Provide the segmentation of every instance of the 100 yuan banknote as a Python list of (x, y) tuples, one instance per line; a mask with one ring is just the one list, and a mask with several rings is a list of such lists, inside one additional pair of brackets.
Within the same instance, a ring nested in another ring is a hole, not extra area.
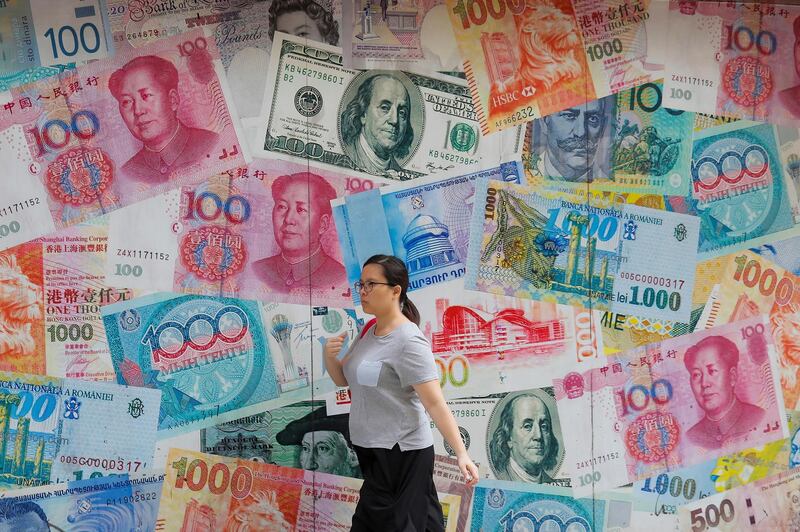
[(723, 2), (708, 3), (670, 0), (670, 37), (665, 66), (665, 103), (670, 107), (747, 119), (795, 126), (800, 115), (800, 58), (795, 54), (798, 42), (797, 22), (800, 10), (797, 6), (782, 5), (769, 11), (758, 4)]
[(325, 0), (295, 4), (281, 0), (242, 0), (219, 2), (161, 2), (156, 9), (152, 3), (123, 0), (106, 0), (108, 4), (108, 15), (117, 49), (140, 48), (157, 39), (189, 32), (197, 28), (202, 29), (206, 37), (215, 40), (225, 70), (233, 103), (244, 123), (258, 117), (265, 86), (271, 48), (275, 31), (297, 34), (314, 41), (323, 42), (336, 46), (340, 46), (340, 32), (339, 23), (342, 19), (342, 0)]
[(609, 357), (607, 366), (582, 372), (570, 371), (554, 381), (559, 417), (574, 422), (562, 425), (565, 441), (575, 461), (567, 466), (572, 475), (573, 488), (578, 495), (620, 486), (664, 472), (691, 466), (713, 458), (787, 438), (786, 414), (779, 386), (775, 344), (765, 326), (765, 317), (759, 316), (675, 338)]
[(775, 128), (768, 124), (754, 124), (750, 122), (739, 122), (703, 130), (695, 135), (692, 148), (691, 175), (691, 193), (685, 197), (670, 197), (667, 205), (670, 211), (690, 214), (700, 219), (699, 257), (711, 258), (775, 239), (778, 233), (791, 230), (794, 226), (792, 207), (787, 188), (793, 186), (784, 173), (776, 139)]
[(57, 2), (46, 0), (10, 0), (0, 5), (0, 74), (5, 75), (19, 71), (68, 63), (101, 59), (114, 54), (106, 0), (64, 0)]
[[(379, 187), (383, 179), (350, 177), (330, 170), (316, 169), (309, 171), (307, 166), (288, 161), (258, 159), (249, 165), (210, 178), (197, 185), (185, 186), (180, 189), (178, 209), (163, 218), (157, 210), (163, 205), (155, 200), (141, 210), (123, 231), (113, 231), (109, 240), (109, 254), (114, 257), (108, 270), (108, 281), (111, 285), (156, 288), (165, 284), (174, 292), (250, 298), (265, 301), (340, 307), (352, 306), (351, 287), (346, 276), (330, 203), (334, 198)], [(151, 223), (140, 223), (138, 217), (152, 219), (161, 218), (162, 226), (153, 228)]]
[(349, 342), (356, 333), (354, 320), (342, 310), (322, 307), (312, 316), (307, 306), (271, 303), (221, 297), (171, 294), (158, 294), (104, 307), (102, 312), (111, 353), (118, 382), (162, 390), (163, 396), (158, 430), (161, 438), (196, 430), (256, 412), (306, 399), (333, 390), (332, 382), (324, 376), (321, 353), (325, 338), (347, 333)]
[[(527, 389), (506, 393), (447, 400), (447, 404), (455, 419), (470, 456), (475, 462), (485, 466), (486, 478), (533, 484), (545, 484), (570, 487), (570, 476), (564, 466), (572, 461), (566, 454), (569, 450), (564, 443), (561, 426), (563, 421), (559, 418), (552, 387)], [(434, 448), (438, 454), (454, 456), (454, 451), (443, 439), (439, 431), (434, 431)]]
[(593, 2), (547, 0), (534, 2), (499, 0), (498, 5), (483, 1), (447, 0), (450, 17), (464, 60), (464, 67), (483, 132), (487, 133), (511, 127), (662, 77), (663, 65), (654, 63), (658, 47), (667, 44), (664, 38), (666, 9), (649, 10), (659, 2), (645, 1), (631, 4), (608, 0)]
[(116, 475), (111, 478), (95, 478), (7, 492), (0, 502), (0, 525), (5, 529), (14, 529), (23, 524), (31, 527), (24, 530), (37, 530), (83, 532), (108, 532), (125, 530), (149, 532), (155, 531), (164, 474), (151, 471), (150, 473)]
[(475, 488), (471, 528), (471, 532), (533, 530), (579, 530), (583, 532), (620, 531), (628, 528), (631, 521), (632, 506), (628, 497), (614, 494), (596, 493), (590, 498), (576, 498), (570, 489), (563, 487), (492, 480), (483, 480)]
[(736, 254), (731, 254), (706, 305), (705, 311), (698, 325), (698, 329), (710, 329), (719, 325), (759, 315), (767, 315), (769, 319), (768, 335), (771, 331), (777, 347), (778, 361), (776, 368), (779, 373), (784, 402), (788, 410), (796, 410), (800, 402), (800, 351), (798, 344), (797, 332), (800, 325), (800, 277), (769, 261), (767, 257), (748, 251)]
[(0, 162), (6, 171), (0, 179), (0, 223), (8, 226), (12, 233), (0, 240), (1, 249), (105, 213), (183, 184), (196, 182), (208, 176), (246, 163), (235, 111), (227, 105), (229, 97), (217, 47), (198, 31), (160, 40), (142, 48), (125, 52), (0, 94), (3, 110), (0, 114)]
[(531, 183), (540, 183), (566, 189), (586, 189), (589, 182), (591, 189), (686, 196), (690, 189), (689, 171), (695, 113), (670, 109), (662, 105), (662, 87), (660, 82), (649, 82), (600, 99), (577, 104), (528, 124), (523, 156), (526, 172)]
[(612, 195), (594, 197), (588, 204), (581, 195), (492, 181), (477, 182), (471, 228), (465, 283), (466, 288), (510, 296), (536, 299), (663, 320), (688, 322), (690, 311), (699, 224), (697, 218), (628, 204), (618, 204)]
[(466, 83), (458, 78), (389, 70), (358, 71), (342, 66), (342, 49), (283, 34), (276, 34), (254, 153), (269, 156), (289, 157), (304, 163), (357, 172), (361, 175), (382, 176), (397, 180), (404, 180), (471, 167), (488, 168), (505, 161), (518, 159), (522, 143), (523, 130), (518, 127), (499, 135), (485, 136), (480, 133), (477, 119)]
[[(476, 181), (493, 179), (520, 183), (520, 169), (518, 163), (505, 163), (497, 168), (449, 177), (433, 176), (403, 184), (397, 184), (338, 199), (333, 202), (333, 217), (336, 224), (349, 286), (360, 279), (362, 264), (375, 253), (395, 255), (405, 262), (409, 272), (409, 291), (457, 279), (464, 275), (469, 239), (469, 228)], [(360, 293), (353, 291), (353, 302), (360, 305)]]
[(118, 473), (136, 473), (152, 467), (161, 393), (157, 391), (103, 383), (6, 372), (0, 372), (0, 484), (0, 491), (26, 486), (36, 486)]

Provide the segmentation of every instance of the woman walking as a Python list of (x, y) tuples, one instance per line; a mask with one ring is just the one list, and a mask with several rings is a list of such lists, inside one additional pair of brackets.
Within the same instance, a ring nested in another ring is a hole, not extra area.
[(350, 435), (364, 478), (359, 501), (352, 520), (352, 531), (401, 532), (444, 531), (443, 516), (432, 477), (434, 460), (433, 438), (426, 410), (449, 445), (455, 450), (460, 470), (470, 486), (479, 481), (477, 468), (468, 455), (459, 433), (457, 425), (442, 395), (438, 374), (429, 343), (419, 328), (419, 313), (407, 295), (409, 280), (405, 264), (395, 256), (376, 255), (365, 261), (360, 279), (356, 284), (364, 311), (375, 316), (375, 322), (355, 341), (341, 361), (339, 357), (345, 335), (328, 339), (324, 351), (327, 370), (337, 386), (350, 386), (352, 401), (349, 421)]

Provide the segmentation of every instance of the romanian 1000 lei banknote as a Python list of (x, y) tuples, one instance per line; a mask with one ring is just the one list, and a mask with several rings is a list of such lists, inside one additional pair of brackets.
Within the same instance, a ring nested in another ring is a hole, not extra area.
[[(158, 518), (158, 531), (186, 531), (185, 523), (204, 522), (209, 530), (251, 530), (283, 532), (325, 530), (349, 530), (363, 480), (353, 478), (173, 448), (169, 453)], [(432, 476), (445, 518), (445, 532), (459, 532), (466, 529), (473, 489), (465, 487), (454, 459), (436, 456)]]
[[(348, 307), (352, 305), (351, 286), (346, 276), (330, 204), (331, 200), (356, 192), (377, 188), (384, 180), (380, 178), (358, 178), (323, 169), (308, 170), (308, 166), (289, 161), (257, 159), (250, 164), (180, 189), (180, 204), (171, 217), (163, 217), (161, 226), (156, 228), (135, 220), (123, 231), (111, 231), (108, 250), (115, 268), (109, 269), (108, 283), (117, 286), (157, 287), (167, 283), (167, 288), (176, 292), (248, 298), (272, 302), (282, 302), (320, 306)], [(152, 201), (138, 216), (153, 218), (159, 217), (160, 202)], [(170, 253), (174, 241), (177, 251)]]
[(243, 122), (258, 118), (262, 98), (264, 91), (271, 48), (275, 30), (300, 35), (312, 40), (339, 46), (342, 12), (341, 0), (322, 0), (311, 2), (288, 2), (284, 0), (257, 0), (166, 2), (159, 3), (122, 0), (106, 0), (108, 4), (108, 15), (117, 49), (122, 51), (128, 47), (140, 48), (155, 40), (201, 28), (206, 36), (216, 42), (229, 84), (233, 102)]
[(796, 410), (800, 401), (800, 347), (798, 343), (798, 327), (800, 323), (800, 277), (772, 262), (767, 257), (748, 251), (731, 254), (714, 290), (709, 298), (705, 311), (698, 324), (698, 329), (708, 329), (727, 323), (758, 315), (768, 315), (769, 327), (777, 346), (778, 364), (776, 368), (779, 372), (784, 401), (787, 409)]
[(393, 70), (353, 70), (342, 66), (342, 49), (283, 34), (276, 34), (261, 114), (259, 134), (253, 146), (255, 154), (288, 157), (307, 163), (358, 172), (362, 175), (383, 176), (398, 180), (406, 180), (431, 174), (474, 167), (487, 168), (505, 161), (518, 159), (522, 145), (523, 130), (519, 126), (499, 135), (485, 136), (481, 134), (466, 82), (456, 77), (418, 74)]
[(795, 469), (786, 472), (697, 501), (687, 504), (679, 509), (679, 515), (681, 530), (736, 532), (746, 530), (756, 532), (795, 531), (800, 529), (800, 514), (798, 510), (800, 503), (800, 472)]
[(0, 223), (10, 227), (11, 235), (0, 239), (0, 248), (7, 247), (141, 200), (180, 185), (193, 182), (245, 163), (244, 148), (240, 141), (235, 110), (229, 107), (225, 76), (215, 44), (198, 31), (160, 40), (141, 48), (124, 52), (0, 94), (0, 162), (5, 170), (0, 181)]
[(701, 258), (710, 258), (773, 240), (777, 234), (794, 228), (793, 208), (787, 189), (794, 186), (793, 181), (785, 174), (778, 148), (775, 128), (768, 124), (756, 124), (744, 121), (706, 129), (695, 134), (692, 149), (690, 194), (684, 197), (670, 196), (667, 206), (672, 211), (690, 214), (700, 219), (700, 232), (698, 252)]
[(27, 69), (100, 59), (114, 53), (107, 13), (106, 0), (62, 0), (55, 2), (48, 0), (7, 0), (0, 5), (0, 74), (4, 75)]
[(310, 398), (312, 394), (321, 394), (333, 390), (333, 385), (323, 372), (321, 352), (325, 338), (347, 333), (351, 341), (356, 330), (354, 320), (343, 310), (324, 307), (316, 309), (312, 316), (308, 306), (271, 303), (211, 296), (159, 294), (107, 306), (102, 309), (110, 349), (118, 382), (162, 390), (163, 394), (159, 422), (159, 438), (197, 430), (256, 412)]
[[(520, 169), (518, 163), (505, 163), (498, 167), (477, 172), (449, 177), (433, 176), (407, 183), (388, 186), (341, 198), (333, 202), (333, 217), (336, 224), (349, 287), (360, 279), (362, 264), (375, 253), (395, 255), (405, 262), (409, 272), (409, 291), (457, 279), (464, 275), (469, 241), (470, 220), (477, 181), (498, 180), (520, 183)], [(353, 300), (357, 305), (360, 301), (359, 292), (353, 291)]]
[(5, 530), (18, 530), (23, 523), (31, 527), (23, 530), (86, 532), (136, 531), (155, 532), (164, 474), (152, 471), (144, 474), (124, 474), (108, 478), (94, 478), (14, 491), (6, 494), (0, 501), (0, 526)]
[(795, 125), (800, 117), (800, 57), (796, 52), (800, 36), (798, 30), (800, 6), (782, 5), (776, 9), (756, 3), (720, 2), (699, 2), (671, 0), (669, 13), (670, 33), (670, 44), (667, 48), (665, 71), (665, 103), (670, 107), (752, 120)]
[(664, 320), (687, 322), (690, 314), (699, 223), (695, 217), (626, 204), (618, 204), (613, 195), (595, 196), (587, 202), (584, 196), (494, 181), (477, 182), (468, 253), (465, 286), (472, 289), (511, 296), (537, 299)]
[(523, 154), (525, 169), (531, 183), (546, 183), (548, 187), (595, 189), (619, 192), (642, 192), (655, 194), (685, 196), (690, 189), (689, 171), (695, 113), (670, 109), (662, 105), (662, 87), (660, 82), (649, 82), (600, 99), (574, 105), (529, 123)]
[(483, 132), (498, 131), (662, 77), (663, 64), (656, 63), (657, 48), (668, 45), (665, 39), (666, 5), (647, 1), (631, 3), (608, 0), (589, 2), (577, 0), (542, 0), (534, 2), (515, 0), (500, 0), (494, 3), (482, 0), (447, 0), (451, 20), (464, 60), (464, 67)]
[(596, 493), (590, 498), (576, 498), (570, 489), (563, 487), (493, 480), (483, 480), (475, 487), (471, 528), (471, 532), (532, 530), (537, 531), (551, 530), (591, 532), (616, 531), (628, 529), (631, 518), (632, 506), (627, 497), (614, 494)]
[(775, 346), (762, 315), (707, 330), (667, 340), (610, 357), (606, 367), (581, 372), (571, 371), (554, 381), (559, 417), (574, 421), (562, 425), (565, 442), (576, 462), (566, 465), (572, 474), (573, 488), (578, 495), (623, 485), (667, 471), (675, 470), (787, 437), (786, 413), (780, 393)]
[(160, 391), (103, 383), (6, 372), (0, 372), (0, 490), (70, 481), (116, 473), (135, 473), (152, 467), (160, 399)]

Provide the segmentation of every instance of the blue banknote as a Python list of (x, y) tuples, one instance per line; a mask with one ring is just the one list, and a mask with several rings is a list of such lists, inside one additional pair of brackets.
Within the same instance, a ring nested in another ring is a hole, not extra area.
[(4, 91), (48, 77), (56, 75), (66, 70), (74, 70), (76, 66), (74, 62), (62, 65), (55, 65), (47, 67), (33, 67), (0, 75), (0, 91)]
[(694, 283), (699, 223), (696, 217), (616, 202), (613, 194), (592, 196), (590, 200), (583, 194), (494, 181), (483, 181), (476, 184), (465, 283), (466, 288), (501, 295), (539, 300), (660, 320), (688, 322), (691, 314), (691, 299)]
[(788, 184), (778, 150), (775, 129), (771, 124), (736, 123), (703, 130), (695, 135), (692, 149), (691, 178), (691, 190), (688, 196), (668, 198), (667, 206), (670, 210), (697, 216), (701, 221), (698, 254), (700, 259), (711, 258), (750, 247), (760, 239), (792, 228), (794, 224), (791, 202), (787, 190)]
[(157, 530), (157, 519), (164, 475), (153, 473), (88, 479), (10, 492), (0, 501), (0, 530), (92, 532), (113, 532), (126, 531), (151, 532)]
[(121, 386), (117, 384), (5, 372), (0, 372), (0, 491), (77, 480), (115, 473), (137, 472), (151, 467), (155, 447), (160, 391)]
[(543, 484), (535, 484), (490, 480), (481, 480), (474, 490), (471, 532), (486, 532), (547, 531), (564, 531), (599, 532), (616, 528), (621, 529), (630, 527), (632, 504), (622, 496), (601, 493), (592, 498), (573, 498), (571, 489)]
[(322, 339), (345, 334), (349, 343), (357, 333), (354, 320), (345, 310), (319, 306), (310, 313), (308, 306), (283, 303), (269, 303), (216, 296), (184, 295), (165, 293), (135, 299), (104, 307), (102, 311), (111, 356), (118, 382), (163, 391), (158, 427), (158, 439), (197, 430), (302, 400), (335, 390), (328, 375), (323, 373)]
[[(334, 201), (334, 217), (350, 286), (359, 279), (362, 265), (371, 256), (377, 254), (395, 255), (405, 261), (409, 272), (409, 291), (456, 279), (464, 275), (469, 241), (470, 221), (476, 180), (493, 179), (516, 183), (521, 181), (521, 169), (517, 163), (505, 163), (499, 167), (464, 175), (445, 178), (434, 176), (411, 182), (376, 189)], [(359, 303), (359, 293), (353, 289), (354, 302)]]

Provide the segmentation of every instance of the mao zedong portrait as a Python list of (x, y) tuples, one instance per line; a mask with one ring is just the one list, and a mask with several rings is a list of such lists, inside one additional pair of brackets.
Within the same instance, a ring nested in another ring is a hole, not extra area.
[(500, 421), (489, 443), (489, 451), (494, 472), (497, 479), (531, 483), (561, 484), (546, 472), (557, 467), (559, 448), (559, 442), (554, 433), (550, 410), (543, 400), (533, 394), (525, 393), (515, 397), (504, 406), (500, 415)]
[(759, 430), (766, 411), (755, 405), (744, 402), (736, 396), (737, 367), (740, 355), (736, 344), (722, 336), (708, 336), (687, 350), (684, 359), (685, 366), (690, 375), (691, 387), (696, 401), (704, 413), (703, 418), (688, 430), (687, 437), (693, 444), (709, 449), (720, 449), (730, 440), (742, 437), (755, 430)]
[(341, 115), (340, 124), (344, 150), (357, 168), (374, 175), (388, 175), (399, 179), (395, 174), (404, 170), (396, 159), (408, 156), (414, 137), (414, 132), (410, 121), (411, 103), (409, 92), (401, 81), (390, 72), (375, 75), (364, 80), (358, 88), (356, 95), (347, 105)]
[(336, 197), (336, 191), (326, 180), (317, 174), (302, 172), (294, 174), (281, 176), (273, 181), (271, 188), (274, 205), (272, 211), (272, 227), (275, 240), (280, 250), (277, 254), (257, 261), (252, 266), (255, 276), (273, 290), (284, 293), (297, 289), (309, 289), (319, 291), (329, 291), (343, 288), (346, 283), (346, 275), (343, 265), (327, 255), (322, 247), (322, 237), (333, 225), (330, 201)]
[(325, 407), (321, 407), (300, 418), (288, 423), (284, 429), (277, 433), (276, 440), (280, 445), (295, 445), (300, 447), (299, 464), (302, 469), (357, 478), (362, 477), (356, 453), (352, 446), (350, 439), (348, 414), (342, 414), (329, 416), (325, 415)]
[(123, 173), (138, 181), (154, 184), (166, 182), (175, 171), (187, 166), (217, 156), (214, 148), (218, 140), (218, 133), (185, 125), (177, 116), (180, 100), (178, 92), (179, 74), (172, 62), (156, 56), (149, 55), (135, 58), (114, 72), (109, 79), (109, 90), (117, 101), (120, 114), (131, 134), (142, 143), (142, 148), (122, 166)]

